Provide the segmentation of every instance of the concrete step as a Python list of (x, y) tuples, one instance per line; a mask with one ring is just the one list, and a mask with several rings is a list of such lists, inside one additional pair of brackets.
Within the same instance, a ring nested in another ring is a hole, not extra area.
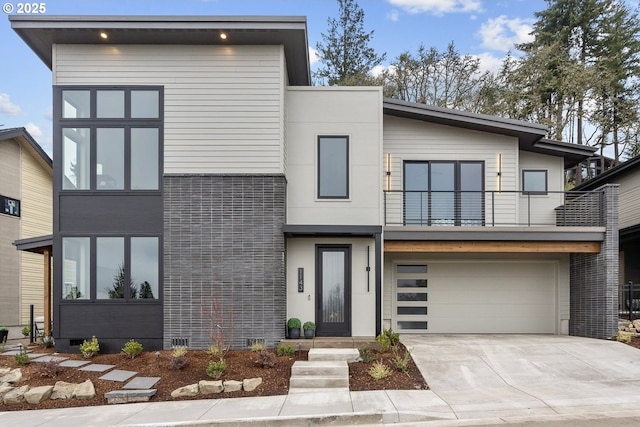
[(348, 364), (344, 361), (296, 361), (291, 368), (291, 372), (292, 376), (300, 376), (304, 375), (319, 376), (343, 376), (348, 377)]
[(359, 357), (359, 350), (355, 348), (311, 348), (308, 353), (308, 361), (338, 361), (355, 362)]
[(292, 376), (290, 379), (290, 389), (307, 388), (325, 388), (323, 389), (332, 388), (340, 388), (349, 386), (349, 378), (341, 376), (318, 376), (304, 375), (302, 376)]
[[(290, 394), (313, 393), (327, 393), (327, 388), (290, 388), (289, 392)], [(331, 393), (349, 393), (349, 387), (338, 387), (336, 388), (331, 388)]]

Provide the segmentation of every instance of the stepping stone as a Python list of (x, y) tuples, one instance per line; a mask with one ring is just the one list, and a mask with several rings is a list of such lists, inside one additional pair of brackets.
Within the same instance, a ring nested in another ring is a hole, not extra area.
[(151, 389), (160, 379), (160, 377), (136, 377), (124, 386), (123, 389), (129, 389), (142, 390)]
[(78, 368), (82, 366), (84, 366), (90, 363), (89, 361), (73, 360), (67, 360), (60, 363), (59, 366), (63, 367), (67, 367)]
[(47, 356), (47, 354), (43, 353), (29, 353), (28, 356), (31, 359), (39, 358), (40, 357)]
[(101, 364), (90, 364), (90, 365), (79, 368), (79, 370), (86, 371), (98, 372), (102, 372), (106, 371), (115, 367), (115, 365)]
[(65, 357), (53, 356), (43, 356), (45, 357), (41, 357), (31, 360), (34, 362), (40, 363), (41, 362), (61, 362), (66, 360), (69, 359)]
[(134, 371), (118, 370), (116, 369), (98, 378), (98, 379), (115, 381), (119, 382), (123, 382), (136, 375), (138, 373)]

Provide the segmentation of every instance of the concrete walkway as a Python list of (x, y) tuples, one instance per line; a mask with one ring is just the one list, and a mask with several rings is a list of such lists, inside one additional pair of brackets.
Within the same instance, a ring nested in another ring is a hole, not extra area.
[(531, 421), (554, 424), (567, 421), (581, 425), (581, 420), (603, 420), (603, 425), (617, 425), (624, 420), (640, 420), (640, 350), (616, 342), (560, 336), (516, 335), (450, 335), (417, 336), (405, 335), (401, 339), (409, 349), (432, 390), (422, 391), (387, 391), (306, 393), (264, 397), (176, 401), (15, 412), (0, 412), (0, 425), (63, 427), (79, 425), (96, 426), (166, 425), (233, 426), (245, 424), (250, 426), (365, 425), (459, 426), (486, 425), (518, 425)]

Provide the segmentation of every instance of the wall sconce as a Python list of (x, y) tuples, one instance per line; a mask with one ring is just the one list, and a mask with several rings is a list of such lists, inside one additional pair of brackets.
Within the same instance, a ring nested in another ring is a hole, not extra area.
[(386, 173), (385, 171), (386, 179), (386, 187), (387, 191), (390, 191), (390, 187), (391, 169), (391, 160), (390, 153), (387, 153), (386, 164)]
[(497, 165), (497, 175), (498, 191), (501, 192), (502, 190), (502, 157), (501, 153), (498, 154)]

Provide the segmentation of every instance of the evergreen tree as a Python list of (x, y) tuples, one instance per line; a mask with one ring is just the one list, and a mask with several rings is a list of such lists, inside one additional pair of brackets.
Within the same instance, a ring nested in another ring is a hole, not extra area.
[[(127, 283), (123, 264), (118, 265), (118, 272), (114, 277), (114, 281), (113, 288), (107, 290), (110, 299), (117, 299), (124, 298), (124, 290)], [(130, 280), (128, 281), (129, 291), (129, 297), (134, 300), (137, 296), (137, 289), (133, 282)]]
[(153, 292), (151, 287), (148, 281), (144, 281), (140, 286), (139, 298), (142, 299), (154, 299)]
[(323, 42), (317, 43), (316, 47), (322, 66), (315, 74), (316, 78), (329, 85), (336, 85), (351, 86), (372, 84), (376, 80), (368, 74), (374, 67), (381, 64), (386, 59), (386, 54), (378, 55), (369, 44), (373, 36), (374, 31), (368, 32), (364, 31), (364, 13), (355, 0), (337, 0), (339, 7), (339, 19), (328, 17), (328, 33), (321, 33)]

